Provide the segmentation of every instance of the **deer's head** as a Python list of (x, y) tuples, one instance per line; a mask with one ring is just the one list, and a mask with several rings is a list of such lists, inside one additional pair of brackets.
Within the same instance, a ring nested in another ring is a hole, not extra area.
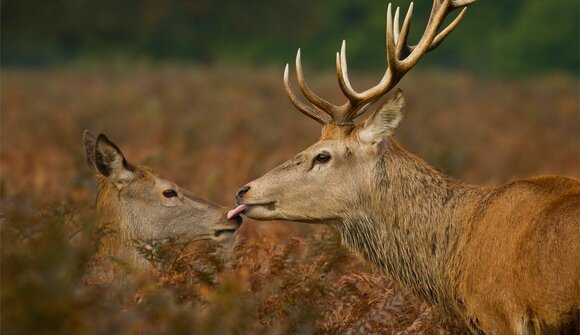
[(351, 86), (347, 71), (345, 42), (336, 56), (336, 63), (339, 86), (348, 100), (344, 105), (335, 105), (323, 99), (310, 90), (304, 79), (299, 49), (296, 58), (296, 70), (299, 87), (310, 104), (304, 102), (295, 95), (289, 85), (287, 64), (284, 75), (285, 90), (293, 105), (301, 112), (323, 125), (321, 138), (313, 145), (260, 178), (249, 183), (240, 189), (237, 194), (238, 207), (231, 214), (244, 213), (251, 218), (263, 220), (278, 219), (308, 222), (331, 222), (343, 218), (346, 214), (342, 210), (350, 211), (349, 207), (356, 203), (361, 190), (367, 190), (379, 182), (376, 171), (385, 162), (383, 158), (391, 153), (393, 147), (391, 137), (402, 119), (404, 104), (403, 94), (398, 90), (363, 123), (356, 125), (355, 119), (365, 113), (370, 105), (393, 89), (399, 81), (420, 59), (423, 55), (438, 46), (459, 22), (465, 13), (466, 7), (445, 29), (440, 29), (444, 19), (452, 10), (470, 5), (475, 0), (435, 0), (427, 27), (419, 43), (413, 47), (406, 44), (413, 8), (412, 3), (401, 27), (399, 23), (399, 8), (395, 11), (394, 22), (390, 3), (387, 10), (387, 22), (386, 43), (388, 68), (380, 82), (375, 86), (363, 92), (357, 92)]
[(87, 163), (99, 178), (99, 193), (97, 199), (97, 206), (107, 219), (116, 221), (119, 232), (124, 239), (141, 240), (169, 239), (178, 242), (185, 242), (193, 240), (210, 239), (222, 241), (232, 236), (241, 223), (241, 219), (238, 215), (228, 221), (225, 208), (200, 197), (196, 196), (172, 182), (162, 178), (148, 168), (131, 164), (125, 158), (120, 149), (103, 134), (96, 137), (86, 130), (83, 135)]

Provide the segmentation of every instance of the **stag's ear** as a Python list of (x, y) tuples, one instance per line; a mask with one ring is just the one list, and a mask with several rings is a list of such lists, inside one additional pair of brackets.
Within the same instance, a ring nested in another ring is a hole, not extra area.
[(96, 167), (95, 162), (95, 153), (96, 137), (88, 130), (83, 131), (83, 143), (85, 151), (85, 156), (86, 162), (89, 168), (95, 173), (99, 173)]
[(117, 186), (119, 186), (133, 178), (133, 170), (124, 157), (124, 156), (120, 149), (103, 134), (100, 134), (95, 143), (94, 159), (95, 167), (102, 176), (109, 178), (114, 181)]
[(376, 112), (367, 119), (360, 133), (360, 138), (363, 142), (372, 144), (380, 142), (386, 137), (392, 135), (402, 120), (405, 103), (402, 91), (399, 89), (385, 102), (378, 108)]

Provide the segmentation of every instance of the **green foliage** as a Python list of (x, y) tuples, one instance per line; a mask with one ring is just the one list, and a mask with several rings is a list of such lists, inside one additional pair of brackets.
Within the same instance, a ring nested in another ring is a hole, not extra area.
[(574, 0), (544, 1), (538, 0), (526, 1), (519, 10), (521, 14), (514, 18), (512, 23), (507, 29), (506, 33), (492, 36), (491, 44), (493, 53), (492, 60), (488, 65), (492, 69), (511, 74), (531, 73), (544, 72), (555, 69), (578, 73), (579, 55), (578, 33), (579, 29), (578, 6), (579, 2)]
[[(7, 0), (2, 3), (2, 61), (6, 64), (40, 65), (77, 59), (105, 60), (115, 58), (185, 59), (205, 63), (220, 61), (257, 65), (268, 63), (279, 65), (292, 60), (296, 49), (302, 47), (309, 66), (328, 68), (334, 65), (334, 55), (343, 39), (347, 39), (349, 58), (353, 66), (360, 70), (376, 71), (384, 68), (384, 24), (386, 3), (382, 1), (315, 1), (297, 0), (290, 3), (281, 0), (267, 1), (188, 1), (178, 0), (156, 1), (108, 1), (70, 0), (50, 1), (28, 0)], [(428, 66), (468, 69), (482, 73), (500, 75), (533, 74), (555, 70), (578, 73), (579, 45), (579, 2), (574, 0), (532, 1), (515, 0), (507, 2), (480, 0), (469, 9), (466, 17), (444, 45), (423, 61)], [(428, 17), (430, 2), (416, 2), (411, 34), (413, 42), (419, 38)], [(394, 5), (401, 6), (404, 14), (409, 1), (395, 0)]]

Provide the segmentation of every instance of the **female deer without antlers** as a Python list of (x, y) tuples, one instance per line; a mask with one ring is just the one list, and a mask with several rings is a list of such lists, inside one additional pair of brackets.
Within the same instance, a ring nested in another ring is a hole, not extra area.
[(113, 231), (101, 240), (100, 256), (112, 257), (136, 267), (141, 268), (148, 266), (147, 260), (138, 253), (135, 242), (166, 240), (170, 240), (176, 243), (185, 243), (195, 240), (210, 240), (223, 241), (232, 236), (241, 223), (241, 217), (237, 216), (227, 219), (225, 208), (193, 194), (181, 188), (174, 183), (160, 177), (149, 168), (128, 163), (120, 149), (103, 134), (96, 137), (88, 131), (84, 131), (83, 136), (87, 165), (99, 177), (99, 189), (97, 197), (97, 209), (100, 213), (98, 228)]
[(405, 100), (399, 90), (363, 123), (355, 126), (354, 120), (365, 112), (368, 106), (390, 91), (424, 54), (438, 46), (458, 23), (466, 9), (447, 27), (440, 30), (444, 18), (455, 9), (467, 6), (474, 1), (435, 0), (426, 30), (416, 47), (406, 45), (412, 10), (411, 6), (400, 30), (398, 8), (392, 20), (390, 4), (387, 11), (387, 31), (386, 36), (388, 68), (379, 84), (361, 93), (353, 89), (348, 78), (344, 43), (337, 57), (337, 71), (340, 87), (349, 101), (339, 107), (319, 97), (309, 89), (304, 80), (299, 51), (296, 60), (297, 77), (301, 91), (311, 104), (306, 104), (293, 93), (289, 85), (287, 65), (284, 75), (285, 90), (296, 109), (323, 125), (320, 140), (290, 160), (240, 189), (237, 195), (239, 205), (230, 215), (242, 213), (259, 220), (288, 220), (328, 224), (336, 227), (346, 245), (416, 294), (451, 315), (460, 318), (473, 333), (516, 334), (568, 333), (578, 329), (580, 302), (580, 179), (557, 176), (546, 176), (517, 181), (497, 187), (482, 187), (466, 184), (448, 177), (400, 147), (392, 137), (402, 118)]

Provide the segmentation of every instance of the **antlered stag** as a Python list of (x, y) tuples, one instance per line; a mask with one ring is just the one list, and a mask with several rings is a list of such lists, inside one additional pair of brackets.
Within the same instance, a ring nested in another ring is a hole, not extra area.
[(227, 220), (225, 208), (199, 197), (160, 177), (149, 168), (128, 163), (120, 149), (101, 133), (97, 138), (86, 130), (83, 136), (87, 164), (99, 179), (99, 189), (97, 197), (97, 209), (99, 213), (98, 227), (113, 232), (102, 237), (99, 255), (115, 258), (127, 262), (131, 265), (140, 268), (146, 267), (148, 263), (137, 250), (136, 244), (145, 241), (170, 240), (175, 243), (184, 243), (195, 240), (209, 239), (222, 241), (232, 236), (241, 223), (239, 215)]
[[(355, 125), (354, 120), (365, 112), (368, 106), (392, 89), (423, 55), (438, 46), (457, 24), (473, 0), (435, 0), (426, 30), (416, 46), (408, 46), (407, 39), (412, 11), (412, 3), (400, 30), (398, 8), (393, 21), (390, 4), (387, 10), (387, 26), (386, 39), (388, 68), (379, 84), (363, 92), (356, 92), (349, 83), (344, 42), (336, 60), (339, 85), (348, 100), (344, 105), (334, 105), (311, 92), (304, 79), (299, 50), (296, 59), (297, 78), (302, 93), (311, 104), (305, 103), (294, 94), (289, 86), (287, 65), (284, 75), (285, 89), (292, 103), (300, 111), (323, 125), (320, 140), (290, 160), (240, 189), (237, 196), (239, 206), (230, 212), (232, 216), (241, 213), (258, 220), (286, 220), (331, 224), (341, 233), (344, 244), (422, 298), (434, 304), (452, 316), (461, 319), (473, 333), (502, 334), (528, 334), (563, 333), (577, 329), (580, 304), (580, 183), (578, 179), (556, 176), (535, 177), (496, 187), (483, 187), (466, 184), (446, 176), (399, 146), (392, 136), (401, 121), (405, 104), (402, 93), (398, 91), (375, 111), (364, 123)], [(444, 29), (440, 29), (445, 17), (456, 8), (464, 8), (459, 16)]]

